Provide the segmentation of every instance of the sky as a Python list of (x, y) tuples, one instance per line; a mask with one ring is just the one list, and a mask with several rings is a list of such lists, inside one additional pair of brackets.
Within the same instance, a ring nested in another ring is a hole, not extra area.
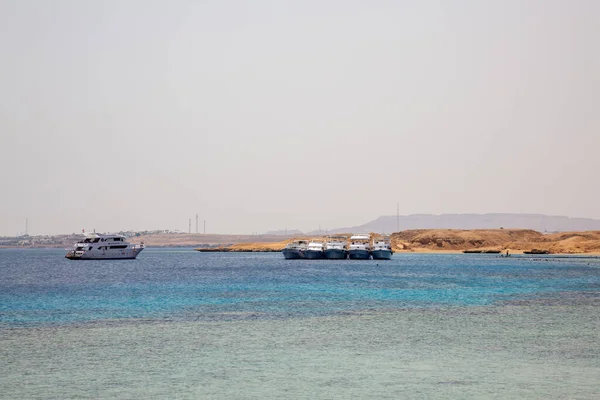
[(165, 229), (187, 231), (190, 217), (194, 232), (196, 214), (208, 233), (257, 233), (281, 229), (313, 230), (358, 225), (384, 215), (422, 213), (533, 213), (600, 218), (600, 111), (600, 2), (593, 0), (313, 1), (0, 0), (0, 236), (24, 233), (27, 218), (29, 235), (67, 233), (96, 229), (100, 232)]

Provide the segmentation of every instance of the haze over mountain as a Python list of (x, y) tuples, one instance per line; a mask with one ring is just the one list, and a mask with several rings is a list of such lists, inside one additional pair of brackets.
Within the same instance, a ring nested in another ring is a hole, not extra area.
[[(490, 213), (488, 214), (443, 214), (439, 215), (427, 214), (421, 214), (394, 216), (383, 216), (359, 226), (345, 227), (327, 230), (331, 233), (356, 232), (367, 232), (390, 233), (401, 230), (416, 229), (496, 229), (500, 228), (531, 229), (542, 232), (582, 231), (589, 230), (600, 230), (600, 220), (587, 218), (572, 218), (564, 216), (551, 216), (539, 214)], [(320, 232), (314, 231), (308, 234), (317, 234)]]
[(292, 230), (275, 230), (266, 232), (262, 235), (277, 235), (281, 236), (294, 235), (302, 234), (303, 232), (299, 230), (295, 229), (290, 229)]

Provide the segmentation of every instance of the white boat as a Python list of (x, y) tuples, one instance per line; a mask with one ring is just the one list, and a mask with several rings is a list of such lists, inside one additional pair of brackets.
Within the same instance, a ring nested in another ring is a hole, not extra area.
[(331, 236), (325, 241), (323, 254), (325, 259), (347, 259), (347, 237), (341, 236)]
[(348, 249), (348, 255), (350, 259), (354, 259), (367, 260), (370, 258), (371, 246), (370, 247), (371, 238), (369, 234), (362, 234), (358, 235), (354, 235), (350, 237), (350, 243)]
[(391, 246), (389, 237), (384, 237), (379, 238), (374, 240), (371, 252), (372, 258), (375, 260), (390, 260), (393, 253)]
[(304, 255), (306, 259), (320, 259), (324, 258), (323, 252), (323, 248), (324, 246), (322, 242), (318, 241), (311, 241), (308, 245), (306, 251), (305, 249)]
[(287, 245), (282, 251), (285, 259), (305, 259), (305, 252), (308, 246), (308, 240), (294, 240)]
[(85, 238), (75, 244), (72, 250), (68, 251), (65, 257), (72, 260), (97, 260), (120, 259), (135, 259), (140, 252), (145, 248), (144, 244), (134, 244), (127, 242), (125, 236), (116, 234), (112, 235), (100, 234), (92, 233), (88, 234), (84, 233)]

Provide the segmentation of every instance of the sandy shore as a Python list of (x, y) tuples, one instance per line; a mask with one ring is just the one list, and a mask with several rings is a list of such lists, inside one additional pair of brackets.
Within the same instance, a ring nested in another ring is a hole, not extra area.
[[(600, 231), (566, 232), (547, 234), (531, 230), (517, 229), (477, 230), (427, 229), (403, 231), (391, 234), (391, 244), (395, 253), (461, 253), (466, 250), (490, 250), (503, 253), (516, 254), (522, 254), (527, 251), (537, 250), (551, 254), (571, 254), (600, 255)], [(253, 240), (248, 242), (217, 246), (213, 251), (229, 251), (236, 252), (259, 251), (280, 251), (290, 242), (295, 239), (307, 239), (307, 236), (270, 242), (266, 240)], [(325, 240), (321, 237), (316, 239)]]

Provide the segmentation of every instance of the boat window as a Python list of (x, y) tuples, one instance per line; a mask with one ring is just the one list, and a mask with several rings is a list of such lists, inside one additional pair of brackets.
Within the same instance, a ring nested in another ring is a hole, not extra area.
[(92, 250), (93, 248), (91, 245), (88, 250)]
[(99, 242), (100, 238), (95, 238), (93, 241), (93, 243), (95, 243)]
[(123, 249), (127, 247), (127, 245), (118, 245), (114, 246), (110, 246), (110, 249)]

